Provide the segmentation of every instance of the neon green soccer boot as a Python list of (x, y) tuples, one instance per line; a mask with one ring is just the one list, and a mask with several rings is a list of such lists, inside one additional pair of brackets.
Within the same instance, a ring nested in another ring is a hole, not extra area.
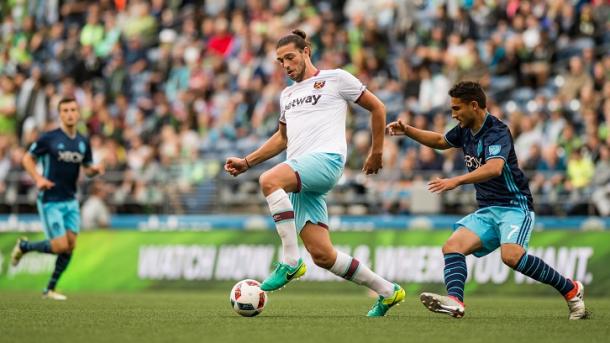
[(399, 304), (400, 302), (404, 301), (406, 295), (405, 291), (402, 287), (395, 283), (394, 284), (394, 292), (392, 296), (385, 298), (383, 296), (379, 295), (378, 299), (369, 312), (368, 311), (367, 317), (381, 317), (385, 316), (388, 310), (395, 305)]
[(265, 279), (261, 285), (261, 289), (264, 291), (274, 291), (279, 289), (285, 286), (289, 282), (293, 280), (297, 279), (301, 277), (305, 274), (306, 270), (306, 266), (301, 258), (299, 258), (297, 265), (293, 267), (289, 265), (284, 263), (278, 262), (274, 271)]

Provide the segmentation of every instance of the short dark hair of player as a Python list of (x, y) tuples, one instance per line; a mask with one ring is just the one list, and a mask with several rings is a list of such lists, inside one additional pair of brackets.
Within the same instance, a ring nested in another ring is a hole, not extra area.
[(61, 109), (61, 106), (66, 103), (76, 102), (76, 100), (77, 99), (69, 97), (71, 98), (62, 98), (59, 102), (57, 106), (58, 111), (62, 110)]
[(455, 84), (449, 91), (449, 96), (460, 99), (463, 103), (469, 103), (475, 100), (480, 108), (485, 109), (486, 107), (486, 96), (481, 86), (478, 82), (470, 81), (465, 81)]
[(279, 39), (276, 45), (276, 49), (282, 46), (287, 45), (294, 42), (295, 47), (301, 51), (303, 51), (305, 47), (309, 47), (309, 52), (310, 50), (309, 56), (311, 53), (311, 43), (306, 40), (306, 34), (303, 30), (295, 29), (289, 34)]

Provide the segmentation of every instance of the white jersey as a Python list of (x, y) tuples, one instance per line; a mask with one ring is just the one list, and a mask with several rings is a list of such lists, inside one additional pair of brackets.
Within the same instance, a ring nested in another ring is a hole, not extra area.
[(304, 154), (315, 152), (336, 153), (342, 155), (344, 161), (346, 160), (347, 148), (345, 133), (346, 129), (346, 118), (348, 106), (348, 101), (353, 102), (357, 101), (366, 88), (358, 79), (351, 74), (341, 69), (321, 70), (314, 76), (301, 82), (296, 83), (284, 89), (280, 97), (280, 105), (281, 111), (280, 122), (286, 124), (287, 134), (287, 159), (295, 158)]

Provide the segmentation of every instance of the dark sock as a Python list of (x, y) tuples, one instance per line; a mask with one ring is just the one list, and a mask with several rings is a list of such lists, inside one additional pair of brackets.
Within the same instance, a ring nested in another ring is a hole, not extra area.
[(541, 259), (535, 256), (525, 253), (521, 258), (515, 269), (514, 269), (531, 278), (538, 281), (552, 286), (564, 296), (575, 287), (569, 279), (564, 277), (554, 269), (547, 264)]
[(45, 240), (32, 242), (25, 240), (21, 240), (20, 244), (20, 248), (24, 253), (32, 251), (35, 251), (43, 253), (51, 253), (51, 245), (49, 240)]
[(54, 290), (58, 281), (60, 277), (67, 267), (71, 259), (72, 255), (71, 253), (63, 253), (58, 255), (53, 273), (47, 287), (47, 290)]
[(444, 278), (448, 296), (453, 296), (463, 302), (464, 287), (467, 276), (467, 268), (464, 254), (459, 253), (450, 253), (444, 255), (445, 264), (444, 271)]

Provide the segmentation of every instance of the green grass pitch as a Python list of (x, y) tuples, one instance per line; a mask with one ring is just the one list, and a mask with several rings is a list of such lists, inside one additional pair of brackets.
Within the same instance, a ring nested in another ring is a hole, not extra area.
[(0, 292), (0, 340), (4, 342), (259, 342), (350, 342), (488, 342), (607, 342), (610, 332), (610, 298), (586, 298), (588, 307), (593, 311), (592, 319), (579, 321), (567, 321), (567, 306), (560, 297), (471, 297), (467, 299), (467, 311), (464, 319), (455, 319), (429, 312), (420, 304), (416, 294), (407, 294), (407, 300), (393, 310), (384, 318), (368, 318), (364, 316), (374, 300), (360, 289), (346, 284), (343, 291), (321, 292), (312, 290), (304, 283), (271, 294), (264, 312), (257, 317), (250, 318), (240, 317), (232, 311), (228, 298), (230, 288), (193, 291), (158, 291), (143, 293), (84, 293), (68, 294), (69, 300), (65, 302), (42, 300), (36, 292)]

